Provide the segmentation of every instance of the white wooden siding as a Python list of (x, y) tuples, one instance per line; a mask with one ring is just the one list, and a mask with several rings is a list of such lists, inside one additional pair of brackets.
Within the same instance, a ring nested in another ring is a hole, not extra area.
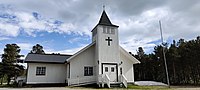
[[(94, 57), (95, 53), (94, 51), (95, 45), (94, 45), (90, 47), (84, 51), (73, 58), (72, 59), (71, 61), (70, 59), (70, 79), (76, 79), (86, 77), (91, 77), (89, 76), (84, 76), (84, 66), (92, 66), (93, 68), (93, 74), (94, 72), (93, 76), (97, 75), (96, 74), (95, 71), (96, 69)], [(91, 82), (89, 81), (84, 81), (87, 82)], [(80, 82), (82, 82), (81, 80)]]
[[(40, 84), (45, 83), (43, 84), (54, 83), (65, 83), (65, 81), (67, 74), (66, 76), (67, 72), (66, 74), (67, 70), (66, 72), (67, 68), (67, 65), (65, 64), (55, 64), (39, 63), (28, 63), (27, 81), (27, 84)], [(38, 75), (37, 77), (36, 72), (36, 67), (46, 67), (46, 74), (44, 75)]]
[[(133, 61), (129, 60), (129, 58), (128, 58), (122, 53), (120, 53), (120, 58), (122, 61), (123, 62), (122, 65), (119, 66), (122, 67), (122, 74), (124, 74), (128, 81), (130, 83), (134, 82), (134, 72), (133, 65)], [(120, 70), (120, 69), (119, 68), (119, 70)]]

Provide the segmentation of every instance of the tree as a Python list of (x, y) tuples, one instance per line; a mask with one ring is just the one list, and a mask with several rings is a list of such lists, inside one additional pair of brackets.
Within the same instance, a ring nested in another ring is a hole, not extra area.
[(144, 51), (142, 47), (139, 47), (138, 50), (137, 54), (138, 54), (139, 59), (142, 59), (144, 56)]
[(45, 53), (42, 46), (38, 44), (36, 44), (36, 45), (32, 47), (32, 49), (30, 53), (40, 54), (44, 54)]
[(4, 77), (6, 74), (7, 78), (7, 84), (9, 84), (12, 77), (16, 77), (20, 75), (21, 74), (16, 72), (20, 71), (21, 72), (25, 69), (23, 68), (17, 68), (20, 66), (16, 63), (17, 61), (22, 55), (19, 55), (20, 51), (20, 47), (18, 46), (16, 45), (18, 44), (8, 44), (7, 44), (5, 49), (4, 47), (4, 54), (2, 54), (2, 62), (1, 67), (2, 65), (1, 72), (3, 73), (2, 76)]
[(0, 72), (1, 84), (2, 86), (3, 80), (3, 76), (4, 78), (3, 74), (4, 76), (3, 65), (1, 61), (0, 64)]
[[(200, 53), (200, 36), (196, 37), (198, 38), (192, 40), (186, 41), (183, 39), (179, 39), (178, 43), (174, 40), (172, 44), (168, 47), (168, 43), (162, 45), (164, 45), (164, 50), (166, 54), (166, 56), (168, 68), (170, 79), (170, 83), (173, 85), (184, 85), (188, 84), (195, 85), (199, 85), (200, 83), (200, 59), (199, 61)], [(146, 54), (144, 53), (142, 48), (140, 46), (138, 49), (137, 55), (135, 55), (136, 58), (141, 61), (141, 64), (139, 64), (135, 65), (135, 79), (138, 80), (153, 80), (163, 82), (165, 82), (166, 77), (164, 73), (165, 71), (164, 67), (164, 63), (162, 51), (162, 46), (160, 45), (158, 45), (154, 47), (154, 53), (148, 54)]]
[[(177, 70), (181, 67), (179, 66), (180, 64), (180, 55), (178, 51), (178, 45), (176, 41), (174, 39), (173, 42), (168, 49), (168, 53), (167, 51), (166, 55), (168, 67), (168, 70), (170, 79), (170, 83), (172, 84), (176, 84), (180, 82), (178, 78), (179, 76), (178, 75), (179, 71), (180, 71), (182, 70)], [(182, 42), (184, 42), (184, 40), (183, 39), (179, 40), (181, 41), (179, 44)]]

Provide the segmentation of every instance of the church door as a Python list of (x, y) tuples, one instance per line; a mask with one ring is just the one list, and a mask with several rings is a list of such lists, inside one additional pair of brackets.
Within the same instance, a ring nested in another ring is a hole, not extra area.
[(103, 74), (107, 74), (109, 77), (111, 82), (117, 82), (117, 65), (103, 64)]

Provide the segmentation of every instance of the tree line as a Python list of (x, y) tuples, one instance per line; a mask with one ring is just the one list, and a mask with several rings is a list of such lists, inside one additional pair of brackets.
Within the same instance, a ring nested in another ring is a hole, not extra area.
[[(11, 79), (15, 81), (18, 76), (26, 75), (26, 71), (24, 66), (19, 64), (19, 62), (21, 62), (25, 61), (19, 58), (24, 57), (24, 55), (20, 55), (20, 51), (21, 51), (20, 47), (16, 44), (7, 44), (6, 46), (5, 44), (4, 52), (1, 56), (2, 62), (0, 62), (0, 82), (2, 85), (3, 81), (6, 81), (9, 86)], [(43, 54), (45, 53), (42, 46), (38, 44), (34, 45), (36, 46), (33, 46), (31, 51), (29, 52), (32, 53)]]
[(131, 54), (138, 59), (141, 63), (134, 66), (135, 74), (135, 80), (137, 81), (146, 80), (150, 80), (163, 82), (167, 83), (166, 80), (166, 76), (164, 63), (162, 49), (163, 47), (166, 56), (168, 69), (170, 82), (173, 85), (196, 85), (200, 84), (200, 37), (199, 35), (197, 38), (192, 40), (186, 41), (184, 39), (180, 39), (177, 41), (173, 40), (173, 43), (169, 45), (170, 44), (165, 43), (164, 45), (158, 45), (154, 47), (154, 49), (153, 53), (149, 54), (145, 54), (145, 53), (142, 47), (139, 47), (136, 55)]

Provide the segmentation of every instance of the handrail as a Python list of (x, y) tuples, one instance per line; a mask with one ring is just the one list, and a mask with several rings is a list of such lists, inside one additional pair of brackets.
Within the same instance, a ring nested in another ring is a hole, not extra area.
[[(101, 74), (99, 75), (98, 76), (98, 82), (101, 83), (102, 87), (104, 87), (104, 84), (108, 84), (107, 85), (110, 89), (110, 79), (108, 75), (106, 74)], [(99, 83), (99, 85), (100, 85), (100, 84)]]
[(122, 74), (121, 77), (121, 81), (126, 88), (127, 88), (128, 84), (127, 86), (127, 81), (126, 77)]
[(110, 79), (108, 75), (106, 73), (105, 76), (104, 80), (106, 81), (104, 81), (108, 86), (109, 89), (110, 87)]
[(81, 83), (89, 83), (85, 81), (93, 82), (97, 80), (95, 80), (96, 78), (96, 76), (89, 76), (87, 77), (83, 77), (71, 78), (67, 78), (68, 86), (73, 85), (79, 85)]

